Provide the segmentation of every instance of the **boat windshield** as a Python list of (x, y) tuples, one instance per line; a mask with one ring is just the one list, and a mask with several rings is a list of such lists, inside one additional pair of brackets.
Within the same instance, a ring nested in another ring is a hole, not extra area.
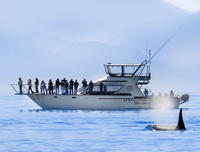
[[(132, 76), (137, 69), (140, 65), (138, 64), (106, 64), (104, 65), (106, 73), (113, 77), (128, 77)], [(146, 68), (149, 66), (147, 63)], [(147, 75), (145, 74), (147, 73), (143, 74), (141, 75)]]

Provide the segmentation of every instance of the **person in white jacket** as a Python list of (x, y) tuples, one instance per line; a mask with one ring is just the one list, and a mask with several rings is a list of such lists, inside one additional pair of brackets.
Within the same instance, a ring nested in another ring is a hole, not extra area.
[(42, 80), (40, 85), (41, 93), (42, 94), (47, 94), (46, 84), (44, 80)]

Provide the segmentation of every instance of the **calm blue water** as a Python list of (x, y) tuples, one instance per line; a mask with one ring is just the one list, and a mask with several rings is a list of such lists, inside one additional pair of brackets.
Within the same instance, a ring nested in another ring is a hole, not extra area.
[(166, 132), (159, 132), (150, 130), (148, 126), (155, 123), (165, 123), (176, 124), (179, 109), (161, 111), (157, 110), (143, 110), (121, 111), (52, 111), (43, 111), (30, 100), (26, 97), (20, 96), (0, 96), (0, 151), (19, 152), (25, 152), (32, 151), (36, 152), (53, 151), (99, 151), (117, 151), (121, 152), (132, 151), (152, 152), (161, 151), (191, 151), (195, 152), (200, 150), (200, 96), (191, 96), (190, 100), (191, 101), (181, 106), (183, 107), (183, 115), (187, 129), (186, 131)]

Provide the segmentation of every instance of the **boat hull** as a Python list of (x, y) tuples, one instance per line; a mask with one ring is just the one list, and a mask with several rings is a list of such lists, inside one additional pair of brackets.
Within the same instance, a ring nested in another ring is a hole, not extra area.
[(124, 96), (120, 96), (112, 95), (114, 96), (102, 95), (49, 95), (33, 94), (29, 94), (28, 97), (32, 99), (39, 106), (44, 109), (61, 109), (82, 110), (113, 110), (134, 109), (146, 109), (153, 108), (158, 109), (156, 108), (162, 109), (177, 108), (181, 103), (181, 99), (180, 99), (176, 97), (140, 97)]

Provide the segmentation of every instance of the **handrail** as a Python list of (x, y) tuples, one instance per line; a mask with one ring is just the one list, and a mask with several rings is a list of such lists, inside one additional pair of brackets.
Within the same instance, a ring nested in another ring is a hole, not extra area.
[[(16, 94), (20, 94), (19, 90), (18, 92), (19, 88), (18, 89), (19, 85), (17, 84), (9, 84), (11, 87), (16, 93)], [(23, 95), (25, 91), (26, 94), (28, 91), (27, 87), (25, 86), (29, 86), (27, 84), (23, 84), (22, 87), (22, 93)]]
[(132, 75), (133, 78), (138, 71), (139, 71), (142, 66), (143, 66), (142, 72), (144, 68), (148, 62), (146, 61), (148, 60), (144, 60), (138, 67), (134, 72)]
[(17, 84), (9, 84), (14, 91), (18, 94), (19, 94), (19, 93), (15, 87), (13, 86)]

